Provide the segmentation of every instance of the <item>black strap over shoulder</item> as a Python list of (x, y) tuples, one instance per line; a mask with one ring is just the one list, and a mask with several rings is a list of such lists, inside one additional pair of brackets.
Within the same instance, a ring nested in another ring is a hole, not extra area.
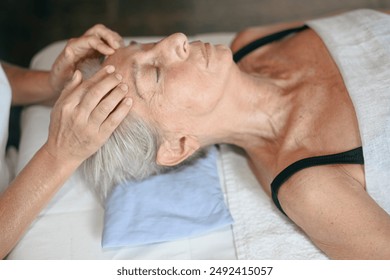
[(283, 183), (287, 181), (290, 177), (299, 171), (306, 168), (314, 166), (326, 165), (333, 164), (364, 164), (364, 160), (362, 147), (359, 147), (352, 150), (340, 153), (322, 156), (319, 156), (302, 159), (290, 165), (277, 175), (271, 184), (272, 198), (275, 204), (282, 213), (286, 215), (282, 208), (278, 199), (278, 192)]
[(240, 61), (243, 57), (251, 52), (256, 49), (267, 44), (278, 40), (290, 34), (297, 32), (299, 32), (308, 28), (307, 24), (302, 26), (285, 30), (265, 36), (266, 37), (259, 38), (238, 50), (233, 56), (233, 59), (236, 63)]

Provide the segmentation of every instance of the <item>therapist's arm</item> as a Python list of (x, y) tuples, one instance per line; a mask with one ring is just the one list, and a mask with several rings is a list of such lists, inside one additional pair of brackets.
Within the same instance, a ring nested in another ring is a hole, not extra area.
[(6, 74), (11, 87), (12, 93), (12, 105), (24, 105), (44, 102), (44, 101), (53, 97), (54, 91), (49, 82), (50, 71), (35, 71), (14, 65), (5, 62), (1, 62), (3, 69)]

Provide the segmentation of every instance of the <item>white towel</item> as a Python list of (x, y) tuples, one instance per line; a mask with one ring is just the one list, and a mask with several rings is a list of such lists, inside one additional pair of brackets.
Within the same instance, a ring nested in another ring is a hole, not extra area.
[(357, 10), (340, 16), (308, 23), (322, 38), (339, 68), (355, 108), (358, 120), (360, 132), (363, 144), (363, 150), (365, 162), (365, 175), (367, 191), (376, 201), (380, 206), (390, 213), (390, 188), (387, 184), (390, 180), (390, 15), (370, 10)]

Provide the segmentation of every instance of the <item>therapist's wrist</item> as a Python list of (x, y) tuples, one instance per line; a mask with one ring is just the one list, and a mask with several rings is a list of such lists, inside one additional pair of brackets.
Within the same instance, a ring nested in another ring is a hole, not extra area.
[(53, 148), (50, 148), (46, 142), (37, 153), (37, 154), (46, 164), (48, 168), (58, 173), (58, 175), (67, 177), (71, 175), (81, 164), (83, 161), (82, 159), (70, 157), (65, 155), (62, 153), (57, 151), (53, 151)]

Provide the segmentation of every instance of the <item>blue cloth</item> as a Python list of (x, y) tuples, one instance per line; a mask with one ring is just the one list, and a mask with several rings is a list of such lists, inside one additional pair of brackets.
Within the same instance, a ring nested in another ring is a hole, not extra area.
[(103, 248), (129, 246), (169, 241), (200, 235), (224, 226), (230, 225), (233, 221), (229, 211), (226, 207), (220, 185), (216, 163), (217, 149), (213, 146), (204, 157), (195, 160), (193, 164), (182, 167), (174, 171), (152, 177), (140, 182), (131, 182), (116, 186), (106, 201), (106, 208), (102, 244)]

